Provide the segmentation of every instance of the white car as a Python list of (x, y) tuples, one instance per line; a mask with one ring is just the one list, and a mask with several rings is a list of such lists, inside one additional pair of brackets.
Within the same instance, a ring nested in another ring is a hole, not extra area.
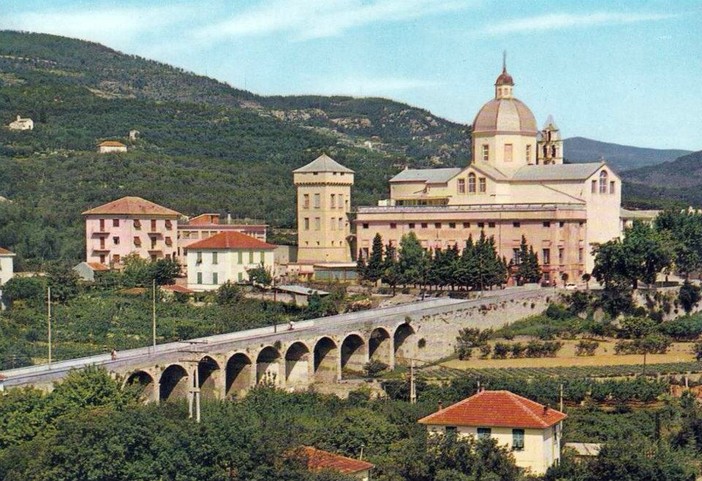
[(576, 284), (574, 283), (568, 283), (565, 285), (565, 289), (568, 290), (577, 290), (578, 288)]

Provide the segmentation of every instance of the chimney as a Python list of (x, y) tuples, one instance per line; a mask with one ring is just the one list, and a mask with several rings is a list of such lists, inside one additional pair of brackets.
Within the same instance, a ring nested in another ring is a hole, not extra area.
[(548, 414), (549, 408), (549, 406), (548, 405), (544, 405), (543, 412), (543, 414), (544, 416)]
[(443, 404), (441, 400), (438, 403), (438, 411), (441, 411), (443, 408)]

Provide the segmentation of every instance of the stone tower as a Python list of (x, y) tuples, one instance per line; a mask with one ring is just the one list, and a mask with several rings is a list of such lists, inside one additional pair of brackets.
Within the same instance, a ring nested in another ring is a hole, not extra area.
[(537, 164), (541, 164), (545, 165), (552, 164), (563, 164), (563, 143), (560, 132), (554, 121), (553, 117), (550, 114), (543, 128), (537, 136)]
[(354, 172), (338, 163), (324, 153), (312, 162), (298, 169), (293, 172), (297, 195), (298, 255), (298, 263), (317, 263), (352, 262), (351, 250), (349, 242), (350, 232), (349, 216), (351, 203), (351, 190), (354, 180)]

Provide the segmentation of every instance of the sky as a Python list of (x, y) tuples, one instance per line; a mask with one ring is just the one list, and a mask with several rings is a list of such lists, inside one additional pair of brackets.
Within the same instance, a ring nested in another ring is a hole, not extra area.
[(507, 52), (507, 66), (516, 83), (514, 94), (532, 109), (540, 126), (552, 113), (564, 137), (578, 136), (642, 147), (702, 150), (702, 97), (698, 85), (702, 71), (702, 1), (682, 0), (659, 1), (431, 0), (221, 0), (217, 1), (139, 0), (0, 0), (0, 28), (48, 33), (100, 42), (117, 50), (164, 62), (264, 95), (312, 94), (386, 97), (426, 109), (449, 120), (470, 124), (480, 107), (494, 96), (494, 82), (501, 70), (503, 50)]

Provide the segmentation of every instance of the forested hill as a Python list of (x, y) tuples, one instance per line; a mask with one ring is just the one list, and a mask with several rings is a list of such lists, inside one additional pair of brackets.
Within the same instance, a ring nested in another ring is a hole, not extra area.
[(591, 162), (603, 158), (614, 168), (619, 171), (624, 171), (671, 161), (679, 157), (690, 153), (690, 151), (673, 149), (658, 149), (642, 148), (624, 145), (602, 142), (581, 137), (572, 137), (564, 140), (564, 155), (569, 162)]
[(702, 206), (702, 151), (685, 155), (671, 162), (665, 163), (624, 172), (622, 176), (625, 182), (626, 194), (632, 199), (646, 199), (654, 205), (662, 201), (671, 200), (677, 201), (683, 206), (691, 206), (698, 207)]
[[(34, 267), (48, 260), (75, 262), (84, 257), (82, 210), (124, 195), (139, 195), (189, 215), (205, 212), (231, 213), (235, 217), (260, 218), (277, 227), (294, 225), (294, 191), (291, 171), (325, 152), (357, 172), (354, 204), (367, 204), (387, 195), (387, 180), (405, 166), (450, 166), (467, 164), (470, 150), (468, 127), (443, 120), (426, 111), (384, 99), (357, 99), (346, 97), (262, 97), (160, 63), (116, 52), (99, 44), (41, 34), (0, 32), (0, 165), (0, 194), (11, 202), (0, 202), (0, 245), (17, 252), (19, 268)], [(96, 155), (98, 141), (112, 138), (129, 144), (129, 154)], [(35, 119), (35, 129), (30, 132), (11, 131), (5, 127), (17, 114)], [(137, 142), (128, 143), (127, 134), (132, 129), (140, 132)]]

